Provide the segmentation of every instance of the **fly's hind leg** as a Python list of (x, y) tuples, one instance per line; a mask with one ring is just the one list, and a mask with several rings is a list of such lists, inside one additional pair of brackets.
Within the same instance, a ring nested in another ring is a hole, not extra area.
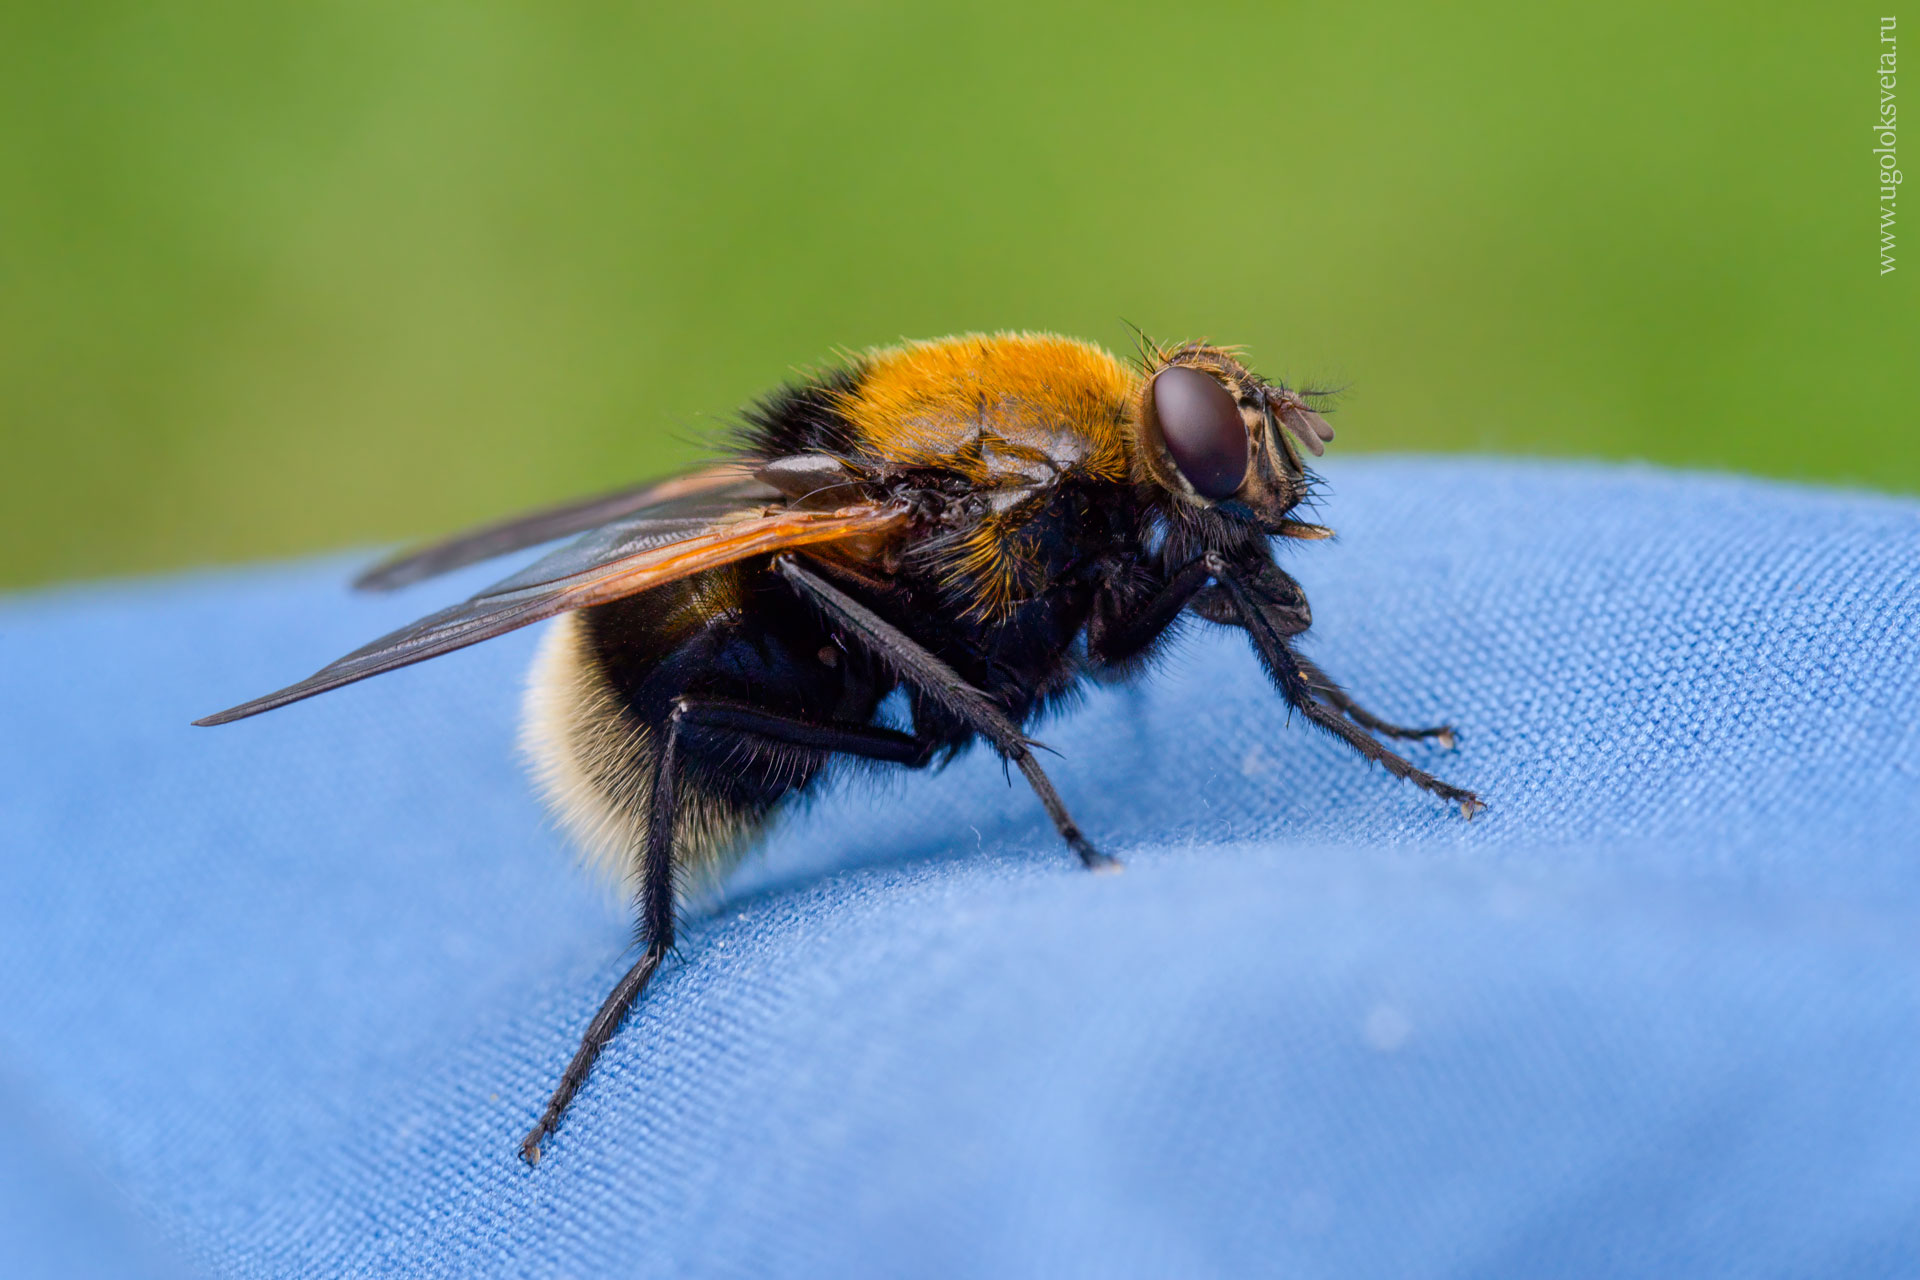
[(655, 766), (643, 862), (640, 932), (645, 945), (641, 956), (609, 993), (589, 1025), (538, 1122), (521, 1142), (520, 1153), (531, 1166), (539, 1162), (542, 1142), (556, 1127), (598, 1059), (672, 948), (675, 928), (672, 847), (679, 770), (681, 714), (678, 708), (668, 720)]
[(539, 1163), (543, 1139), (552, 1134), (603, 1050), (613, 1038), (673, 946), (676, 925), (672, 838), (675, 826), (683, 751), (682, 734), (691, 728), (740, 738), (750, 744), (813, 754), (840, 753), (917, 768), (929, 762), (935, 747), (911, 735), (879, 726), (816, 721), (719, 699), (684, 697), (678, 700), (665, 725), (653, 781), (643, 863), (639, 932), (644, 948), (641, 956), (608, 994), (586, 1031), (540, 1119), (523, 1141), (519, 1150), (530, 1165)]
[(1449, 751), (1456, 745), (1453, 727), (1445, 725), (1420, 728), (1402, 726), (1388, 722), (1362, 707), (1324, 671), (1308, 659), (1295, 653), (1294, 659), (1306, 681), (1317, 696), (1360, 726), (1385, 736), (1407, 740), (1433, 739)]

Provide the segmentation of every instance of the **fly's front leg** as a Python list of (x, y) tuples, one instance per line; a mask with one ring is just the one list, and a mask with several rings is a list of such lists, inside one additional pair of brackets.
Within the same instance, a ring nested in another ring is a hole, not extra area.
[(1460, 806), (1464, 816), (1469, 818), (1486, 807), (1473, 793), (1444, 782), (1393, 753), (1346, 718), (1343, 709), (1324, 701), (1302, 662), (1287, 643), (1289, 619), (1284, 610), (1260, 599), (1239, 574), (1223, 564), (1214, 574), (1240, 625), (1248, 631), (1264, 667), (1287, 701), (1314, 724), (1346, 743), (1364, 758), (1377, 762), (1392, 774)]
[(520, 1145), (528, 1164), (538, 1164), (543, 1140), (554, 1131), (591, 1070), (674, 945), (676, 919), (672, 838), (678, 810), (685, 733), (692, 730), (735, 737), (749, 745), (816, 755), (838, 753), (916, 768), (926, 765), (936, 749), (934, 743), (885, 727), (813, 720), (719, 699), (684, 697), (677, 701), (664, 727), (650, 797), (639, 926), (643, 954), (603, 1001), (539, 1120)]
[(1231, 573), (1260, 609), (1271, 627), (1285, 638), (1303, 633), (1311, 627), (1312, 618), (1309, 604), (1299, 583), (1269, 560), (1235, 566), (1216, 552), (1204, 556), (1215, 584), (1196, 594), (1191, 609), (1195, 614), (1222, 625), (1242, 626), (1240, 612), (1224, 579)]
[(1320, 698), (1363, 727), (1386, 736), (1410, 740), (1435, 739), (1446, 749), (1452, 750), (1456, 744), (1454, 729), (1449, 725), (1415, 728), (1393, 724), (1367, 711), (1318, 666), (1303, 656), (1295, 654), (1294, 659), (1309, 684)]
[[(1233, 572), (1272, 630), (1284, 638), (1305, 632), (1311, 625), (1311, 613), (1303, 591), (1292, 577), (1270, 562), (1245, 573), (1224, 567), (1222, 572)], [(1320, 667), (1296, 652), (1292, 659), (1317, 697), (1365, 729), (1390, 737), (1409, 740), (1436, 739), (1449, 750), (1456, 744), (1451, 726), (1409, 727), (1392, 723), (1364, 708)], [(1199, 594), (1194, 610), (1214, 621), (1230, 625), (1243, 625), (1230, 589), (1216, 573), (1222, 584)]]

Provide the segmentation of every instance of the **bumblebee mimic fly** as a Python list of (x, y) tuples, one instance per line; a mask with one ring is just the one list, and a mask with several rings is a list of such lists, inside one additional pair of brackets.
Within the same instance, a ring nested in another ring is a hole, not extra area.
[[(606, 998), (521, 1150), (530, 1163), (674, 943), (676, 889), (734, 866), (787, 798), (814, 787), (835, 758), (919, 770), (982, 738), (1025, 777), (1061, 836), (1088, 869), (1117, 866), (1084, 835), (1038, 762), (1025, 728), (1087, 678), (1139, 673), (1184, 613), (1243, 631), (1286, 705), (1364, 757), (1473, 816), (1481, 801), (1396, 755), (1380, 739), (1432, 739), (1451, 747), (1451, 729), (1399, 727), (1367, 711), (1292, 644), (1311, 622), (1302, 588), (1275, 562), (1273, 539), (1322, 539), (1331, 531), (1294, 517), (1313, 481), (1304, 457), (1321, 455), (1333, 432), (1305, 395), (1254, 374), (1233, 350), (1197, 342), (1168, 349), (1147, 343), (1131, 365), (1086, 342), (1043, 334), (967, 335), (868, 352), (782, 389), (748, 410), (730, 458), (704, 470), (483, 528), (376, 566), (356, 584), (381, 591), (572, 534), (578, 539), (470, 599), (375, 641), (294, 685), (197, 722), (225, 724), (550, 618), (525, 703), (525, 735), (545, 797), (587, 852), (622, 880), (636, 901), (641, 956)], [(905, 695), (906, 728), (885, 722), (881, 706), (896, 689)]]

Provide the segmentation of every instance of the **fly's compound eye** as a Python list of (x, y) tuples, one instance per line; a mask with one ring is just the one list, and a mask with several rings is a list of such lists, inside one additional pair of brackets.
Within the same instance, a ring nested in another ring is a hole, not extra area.
[(1193, 490), (1206, 500), (1218, 502), (1240, 490), (1249, 466), (1250, 442), (1242, 414), (1232, 395), (1214, 378), (1197, 369), (1174, 365), (1155, 375), (1146, 397), (1146, 426), (1150, 445), (1161, 447)]

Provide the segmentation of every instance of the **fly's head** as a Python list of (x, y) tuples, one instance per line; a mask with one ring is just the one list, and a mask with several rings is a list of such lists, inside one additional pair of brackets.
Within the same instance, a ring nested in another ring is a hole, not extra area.
[(1291, 519), (1288, 514), (1307, 496), (1310, 480), (1302, 454), (1322, 455), (1334, 431), (1300, 394), (1257, 376), (1229, 349), (1198, 342), (1166, 350), (1149, 346), (1131, 423), (1138, 469), (1190, 517), (1213, 511), (1230, 516), (1250, 515), (1268, 534), (1309, 538), (1329, 536), (1323, 527)]

